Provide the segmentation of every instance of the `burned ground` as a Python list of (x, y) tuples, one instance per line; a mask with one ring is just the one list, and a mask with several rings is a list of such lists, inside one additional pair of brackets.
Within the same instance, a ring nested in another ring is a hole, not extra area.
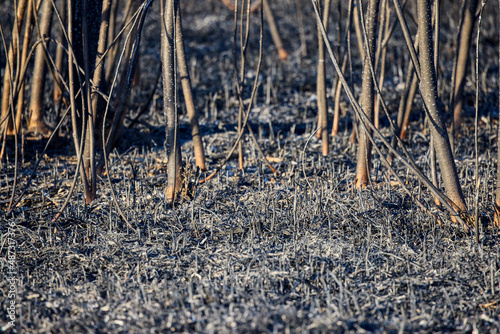
[[(9, 223), (15, 224), (18, 302), (17, 332), (100, 332), (113, 333), (200, 332), (215, 333), (238, 332), (500, 332), (500, 233), (492, 227), (493, 197), (496, 175), (496, 133), (498, 115), (497, 64), (494, 16), (484, 18), (484, 56), (479, 64), (485, 69), (480, 106), (479, 161), (480, 184), (478, 209), (482, 224), (480, 243), (476, 244), (471, 233), (450, 222), (448, 214), (435, 207), (429, 191), (397, 159), (393, 165), (413, 195), (408, 195), (375, 156), (372, 185), (362, 191), (354, 189), (355, 147), (349, 143), (352, 115), (344, 101), (340, 136), (334, 138), (329, 156), (321, 157), (321, 144), (313, 134), (316, 128), (315, 61), (316, 30), (309, 2), (303, 1), (309, 55), (302, 57), (294, 1), (285, 1), (275, 12), (291, 56), (287, 62), (280, 64), (267, 31), (261, 87), (249, 120), (259, 142), (280, 176), (273, 175), (260, 158), (250, 137), (245, 137), (245, 171), (238, 171), (235, 158), (210, 182), (194, 186), (205, 174), (192, 169), (192, 147), (186, 115), (182, 115), (181, 140), (189, 189), (172, 209), (165, 201), (166, 178), (165, 129), (160, 86), (148, 112), (132, 127), (123, 131), (120, 142), (110, 159), (110, 180), (130, 227), (122, 220), (113, 201), (107, 177), (100, 179), (98, 200), (86, 207), (82, 190), (78, 187), (62, 216), (53, 224), (52, 219), (67, 195), (74, 176), (76, 160), (69, 134), (62, 133), (46, 152), (31, 186), (13, 214), (5, 216), (14, 177), (12, 148), (2, 170), (0, 198), (3, 236)], [(232, 13), (217, 2), (183, 1), (185, 36), (209, 170), (216, 168), (236, 139), (237, 110), (232, 52)], [(133, 88), (130, 119), (140, 110), (154, 85), (159, 58), (158, 2), (148, 17), (142, 49), (141, 86)], [(455, 140), (456, 160), (468, 206), (475, 207), (473, 120), (469, 116), (464, 133)], [(408, 60), (399, 36), (391, 43), (386, 88), (389, 108), (395, 112), (402, 79), (397, 72)], [(419, 167), (429, 173), (429, 135), (423, 130), (420, 105), (417, 101), (408, 146)], [(451, 21), (452, 10), (443, 17), (440, 95), (449, 96), (451, 51), (457, 20)], [(20, 151), (19, 190), (24, 187), (46, 141), (27, 138)], [(249, 48), (248, 83), (254, 79), (258, 48), (258, 25), (254, 23)], [(355, 62), (353, 80), (359, 94), (361, 64)], [(7, 301), (8, 282), (0, 279), (0, 299)], [(2, 273), (7, 271), (5, 237), (2, 241)], [(2, 327), (7, 321), (7, 303), (2, 301)], [(329, 66), (329, 86), (334, 85), (333, 69)], [(473, 98), (473, 81), (468, 81), (467, 92)], [(388, 136), (387, 121), (382, 121), (383, 132)], [(423, 203), (430, 211), (423, 211), (415, 201)], [(250, 97), (250, 84), (246, 85), (245, 98)]]

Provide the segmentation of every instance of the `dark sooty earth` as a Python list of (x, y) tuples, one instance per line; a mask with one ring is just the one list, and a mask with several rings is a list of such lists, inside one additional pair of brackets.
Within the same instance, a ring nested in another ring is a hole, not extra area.
[[(429, 192), (398, 159), (393, 166), (413, 195), (409, 196), (374, 155), (373, 184), (361, 192), (353, 187), (356, 148), (349, 143), (352, 116), (345, 101), (342, 106), (341, 134), (333, 140), (329, 156), (321, 157), (321, 143), (313, 136), (316, 126), (316, 30), (309, 2), (303, 4), (307, 54), (302, 56), (294, 1), (285, 1), (274, 10), (290, 55), (288, 62), (280, 63), (266, 27), (261, 82), (249, 122), (262, 148), (280, 174), (275, 177), (261, 159), (250, 136), (244, 136), (245, 171), (239, 172), (234, 158), (215, 178), (194, 188), (195, 181), (208, 175), (187, 167), (185, 174), (189, 185), (173, 209), (166, 204), (165, 123), (160, 85), (149, 110), (133, 127), (123, 130), (119, 145), (110, 157), (110, 180), (130, 227), (120, 217), (105, 176), (99, 182), (98, 200), (86, 207), (82, 187), (77, 188), (66, 210), (56, 223), (51, 222), (70, 189), (77, 162), (69, 135), (60, 138), (49, 149), (29, 190), (12, 215), (5, 216), (14, 176), (13, 161), (3, 167), (1, 184), (2, 236), (6, 236), (8, 224), (15, 226), (17, 273), (17, 332), (81, 333), (86, 332), (119, 333), (192, 332), (220, 333), (237, 332), (500, 332), (500, 253), (499, 232), (491, 227), (496, 167), (496, 72), (492, 70), (482, 91), (483, 115), (480, 131), (480, 166), (479, 212), (483, 225), (479, 245), (471, 234), (450, 222), (448, 214), (437, 209)], [(233, 13), (215, 1), (207, 2), (183, 1), (186, 43), (209, 169), (214, 170), (236, 140), (237, 107), (232, 50)], [(159, 64), (159, 1), (147, 18), (141, 50), (141, 86), (133, 88), (130, 104), (131, 118), (142, 108), (154, 84)], [(408, 56), (398, 27), (390, 44), (386, 86), (389, 108), (396, 111), (404, 75), (398, 71)], [(473, 138), (466, 133), (456, 139), (457, 164), (468, 206), (475, 207)], [(408, 144), (417, 164), (429, 174), (429, 135), (422, 129), (421, 104), (417, 102)], [(249, 98), (258, 56), (258, 14), (253, 15), (244, 99)], [(22, 189), (45, 142), (27, 140), (18, 189)], [(181, 141), (185, 164), (190, 167), (193, 162), (187, 115), (181, 118)], [(440, 93), (448, 97), (450, 88), (441, 83), (449, 79), (453, 52), (443, 47)], [(7, 327), (9, 281), (1, 279), (2, 326)], [(442, 41), (451, 45), (455, 35), (448, 22), (453, 13), (444, 13)], [(354, 46), (354, 86), (360, 92), (361, 66)], [(483, 66), (489, 65), (486, 59), (491, 52), (491, 66), (497, 66), (494, 45), (485, 44)], [(8, 272), (6, 237), (2, 237), (2, 273)], [(486, 21), (485, 36), (494, 39), (495, 29)], [(329, 62), (327, 86), (334, 85), (332, 66)], [(467, 118), (466, 131), (473, 134), (472, 119)], [(380, 122), (385, 135), (389, 135), (386, 119)], [(467, 94), (474, 94), (473, 83), (468, 81)], [(423, 211), (415, 201), (421, 201), (431, 211)]]

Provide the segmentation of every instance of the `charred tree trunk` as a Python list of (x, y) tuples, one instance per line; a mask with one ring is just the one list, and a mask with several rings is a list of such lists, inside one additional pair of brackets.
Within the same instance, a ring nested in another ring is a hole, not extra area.
[[(69, 67), (74, 66), (70, 70), (70, 88), (72, 91), (70, 95), (72, 105), (73, 121), (73, 137), (78, 139), (74, 144), (83, 148), (83, 153), (77, 146), (77, 152), (83, 155), (83, 172), (81, 176), (85, 191), (86, 203), (90, 204), (96, 197), (95, 131), (97, 110), (92, 110), (92, 102), (90, 82), (91, 82), (91, 72), (94, 67), (97, 54), (100, 32), (102, 9), (102, 0), (82, 0), (72, 1), (68, 0), (68, 6), (71, 10), (71, 16), (68, 12), (68, 24), (71, 25), (72, 41), (72, 48), (75, 58), (71, 57)], [(80, 94), (78, 98), (74, 95), (81, 88)], [(84, 74), (80, 75), (79, 68), (83, 68)]]
[[(341, 69), (342, 73), (346, 73), (348, 57), (350, 61), (350, 32), (352, 23), (353, 9), (353, 0), (350, 0), (348, 6), (348, 12), (346, 25), (345, 36), (340, 44), (345, 43), (343, 60)], [(340, 111), (340, 105), (342, 86), (341, 82), (338, 79), (335, 90), (334, 108), (334, 112), (332, 125), (331, 136), (337, 136), (339, 131)]]
[(176, 52), (178, 61), (179, 72), (183, 91), (183, 94), (190, 123), (191, 129), (191, 134), (193, 142), (196, 166), (202, 170), (206, 170), (204, 149), (198, 121), (198, 115), (195, 108), (192, 91), (191, 81), (186, 60), (182, 29), (182, 23), (180, 6), (177, 6), (176, 24), (175, 31)]
[[(375, 58), (375, 73), (379, 73), (379, 80), (378, 85), (382, 91), (385, 79), (386, 63), (387, 48), (387, 44), (383, 45), (382, 41), (389, 38), (390, 18), (391, 11), (387, 0), (382, 0), (380, 5), (380, 9), (382, 10), (381, 18), (379, 26), (379, 34), (377, 42), (377, 48)], [(376, 100), (374, 107), (374, 124), (377, 129), (379, 129), (380, 113), (380, 96), (377, 95)]]
[(418, 89), (418, 80), (417, 75), (413, 74), (409, 91), (407, 96), (406, 101), (403, 120), (399, 136), (403, 140), (407, 139), (408, 132), (410, 124), (410, 119), (416, 94)]
[[(31, 39), (33, 28), (32, 20), (34, 11), (33, 6), (33, 1), (28, 1), (28, 4), (26, 16), (26, 20), (21, 58), (20, 60), (21, 64), (20, 69), (24, 68), (26, 64), (29, 50), (29, 44)], [(21, 119), (25, 104), (24, 98), (25, 90), (25, 78), (20, 78), (19, 87), (19, 94), (17, 98), (16, 115), (16, 128), (19, 133), (21, 126)]]
[[(325, 63), (325, 47), (320, 28), (318, 25), (318, 56), (317, 79), (317, 95), (318, 117), (319, 128), (318, 135), (322, 140), (322, 152), (323, 156), (327, 156), (329, 151), (328, 134), (327, 127), (328, 129), (328, 108), (326, 96)], [(326, 30), (328, 26), (329, 11), (330, 9), (330, 0), (324, 0), (323, 17), (323, 24)]]
[[(44, 111), (45, 107), (44, 102), (44, 96), (46, 73), (46, 48), (41, 44), (39, 44), (36, 50), (35, 60), (33, 74), (32, 78), (30, 106), (29, 108), (30, 114), (30, 118), (28, 124), (28, 132), (33, 132), (36, 134), (48, 135), (50, 132), (43, 119)], [(50, 0), (44, 0), (42, 4), (41, 13), (41, 18), (39, 28), (39, 38), (49, 37), (52, 23), (52, 18), (54, 9)]]
[(109, 29), (109, 22), (111, 6), (111, 0), (102, 0), (102, 9), (98, 43), (97, 52), (95, 60), (95, 65), (93, 71), (93, 83), (91, 95), (91, 104), (92, 118), (95, 124), (93, 130), (97, 145), (102, 151), (102, 137), (104, 134), (102, 133), (103, 111), (105, 102), (101, 95), (97, 91), (102, 91), (106, 84), (104, 76), (105, 59), (103, 56), (107, 48), (108, 35)]
[[(55, 65), (57, 69), (61, 74), (64, 78), (65, 66), (65, 61), (67, 56), (64, 48), (66, 45), (66, 41), (63, 35), (63, 29), (64, 28), (60, 27), (59, 32), (60, 41), (64, 47), (58, 46), (57, 45), (56, 58)], [(59, 103), (61, 99), (63, 92), (63, 85), (61, 79), (56, 75), (55, 79), (55, 83), (53, 93), (53, 100), (55, 103)], [(61, 0), (61, 3), (60, 7), (62, 10), (59, 11), (61, 18), (62, 24), (65, 25), (67, 24), (67, 11), (63, 9), (67, 7), (66, 0)]]
[[(497, 131), (497, 176), (495, 194), (495, 201), (494, 205), (495, 209), (495, 214), (494, 225), (500, 228), (500, 111), (499, 113), (499, 119)], [(499, 62), (498, 85), (499, 93), (500, 91), (500, 42), (498, 48)], [(497, 29), (499, 30), (498, 33), (500, 39), (500, 15), (498, 18), (498, 25)], [(499, 112), (500, 110), (500, 94), (499, 96)], [(499, 9), (500, 14), (500, 0), (498, 3)]]
[(78, 38), (75, 38), (78, 33), (78, 29), (74, 29), (74, 4), (72, 0), (67, 0), (67, 14), (68, 20), (67, 24), (68, 42), (68, 68), (69, 90), (69, 96), (71, 112), (72, 132), (73, 141), (75, 146), (76, 155), (78, 156), (78, 166), (85, 194), (89, 193), (89, 186), (84, 167), (81, 163), (83, 144), (82, 129), (84, 126), (84, 119), (78, 110), (82, 110), (77, 106), (76, 92), (80, 86), (80, 79), (78, 69), (78, 63), (75, 50), (73, 46)]
[[(337, 136), (339, 131), (340, 113), (340, 105), (341, 99), (342, 85), (338, 81), (335, 91), (334, 108), (334, 112), (332, 124), (331, 136)], [(345, 55), (343, 59), (341, 71), (342, 70), (344, 74), (347, 66), (347, 56)]]
[(421, 68), (421, 75), (420, 90), (424, 101), (428, 109), (431, 132), (433, 139), (446, 193), (451, 202), (450, 204), (460, 213), (465, 213), (467, 209), (458, 176), (455, 163), (452, 152), (446, 127), (444, 121), (444, 116), (442, 111), (439, 106), (437, 94), (436, 74), (434, 68), (431, 20), (431, 7), (430, 0), (418, 0), (419, 50), (419, 61)]
[(358, 7), (359, 6), (358, 2), (362, 0), (354, 0), (353, 9), (353, 20), (355, 31), (360, 56), (363, 60), (366, 52), (364, 46), (362, 34), (361, 30), (360, 17), (360, 13)]
[(284, 61), (289, 57), (288, 53), (284, 47), (280, 36), (279, 31), (275, 22), (274, 16), (267, 0), (262, 0), (263, 9), (266, 15), (266, 18), (268, 22), (273, 42), (278, 50), (278, 55), (280, 60)]
[[(13, 105), (11, 105), (11, 101), (13, 102), (15, 97), (11, 95), (12, 91), (17, 87), (14, 87), (15, 82), (15, 78), (18, 74), (16, 70), (20, 68), (16, 62), (18, 58), (19, 32), (20, 31), (27, 6), (27, 0), (23, 0), (18, 2), (15, 25), (13, 27), (12, 40), (9, 46), (6, 59), (7, 61), (5, 68), (3, 79), (3, 86), (1, 108), (0, 126), (2, 137), (7, 134), (10, 135), (14, 135), (13, 121), (14, 113)], [(0, 155), (3, 156), (3, 147)]]
[[(367, 57), (369, 56), (373, 65), (375, 55), (374, 51), (375, 37), (375, 33), (377, 25), (377, 20), (379, 4), (379, 0), (370, 0), (366, 16), (366, 28), (368, 45), (365, 48), (365, 52), (363, 72), (362, 93), (360, 99), (360, 103), (361, 107), (368, 117), (371, 122), (373, 121), (374, 97), (374, 84), (372, 78), (370, 67), (370, 62)], [(369, 182), (369, 173), (371, 162), (371, 155), (372, 145), (366, 133), (372, 130), (363, 125), (363, 122), (359, 122), (359, 145), (357, 158), (356, 185), (357, 188), (364, 188)]]
[(457, 134), (460, 129), (462, 122), (463, 95), (465, 83), (465, 77), (469, 56), (469, 52), (471, 44), (471, 38), (475, 20), (475, 13), (479, 0), (466, 0), (464, 15), (460, 32), (460, 41), (457, 50), (457, 57), (456, 72), (452, 94), (452, 105), (449, 110), (453, 110), (453, 133)]
[(176, 90), (175, 61), (174, 44), (175, 46), (175, 18), (176, 6), (179, 6), (179, 0), (165, 0), (162, 2), (161, 25), (161, 49), (164, 113), (166, 117), (167, 128), (166, 139), (166, 144), (168, 160), (167, 167), (167, 200), (173, 203), (181, 186), (181, 175), (180, 171), (181, 163), (181, 153), (179, 143), (178, 128)]

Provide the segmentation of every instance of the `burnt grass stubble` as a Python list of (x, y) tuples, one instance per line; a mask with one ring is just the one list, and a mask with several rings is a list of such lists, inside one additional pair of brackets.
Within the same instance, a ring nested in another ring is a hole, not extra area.
[[(76, 160), (69, 136), (58, 138), (46, 155), (25, 198), (11, 216), (2, 215), (2, 234), (7, 222), (15, 221), (19, 275), (17, 332), (153, 332), (168, 331), (220, 333), (229, 332), (437, 332), (462, 331), (499, 332), (500, 255), (498, 231), (491, 228), (493, 192), (495, 182), (497, 79), (493, 17), (484, 18), (482, 67), (491, 66), (481, 94), (480, 173), (479, 214), (483, 223), (480, 245), (474, 244), (471, 234), (454, 226), (433, 204), (429, 193), (398, 160), (394, 166), (416, 198), (409, 197), (398, 184), (387, 185), (388, 173), (375, 157), (372, 186), (362, 192), (353, 188), (356, 149), (349, 144), (351, 115), (344, 103), (341, 135), (333, 140), (331, 153), (325, 158), (320, 155), (320, 143), (313, 134), (317, 122), (315, 114), (315, 31), (310, 7), (304, 5), (309, 56), (301, 57), (293, 0), (276, 9), (282, 35), (292, 53), (287, 63), (279, 63), (267, 31), (260, 92), (249, 120), (266, 155), (281, 158), (274, 164), (281, 175), (275, 178), (257, 154), (253, 143), (245, 136), (246, 169), (239, 173), (234, 158), (213, 180), (193, 188), (196, 170), (188, 168), (189, 189), (172, 210), (165, 202), (166, 174), (161, 87), (150, 109), (133, 128), (123, 130), (120, 142), (110, 159), (112, 183), (123, 211), (137, 232), (131, 231), (119, 216), (105, 178), (100, 181), (98, 201), (85, 207), (82, 189), (78, 188), (59, 221), (50, 222), (67, 194), (75, 171)], [(209, 168), (217, 166), (235, 140), (237, 107), (232, 60), (232, 14), (217, 2), (187, 3), (184, 7), (185, 35)], [(130, 102), (132, 115), (142, 107), (149, 91), (153, 88), (156, 67), (159, 63), (158, 10), (150, 12), (142, 48), (141, 88), (135, 88)], [(473, 209), (474, 189), (473, 129), (470, 117), (464, 135), (456, 139), (457, 163), (469, 207)], [(390, 43), (386, 94), (391, 111), (397, 109), (399, 91), (397, 67), (408, 61), (401, 37)], [(428, 135), (423, 132), (419, 101), (408, 143), (418, 164), (428, 173)], [(44, 142), (26, 141), (19, 187), (24, 185)], [(12, 163), (2, 170), (1, 210), (5, 213), (12, 184), (13, 172)], [(248, 82), (254, 80), (258, 46), (258, 27), (254, 23), (249, 51)], [(186, 165), (193, 165), (187, 117), (182, 115), (181, 142)], [(442, 40), (451, 46), (454, 31), (444, 16)], [(442, 46), (441, 69), (451, 69), (451, 53)], [(362, 67), (355, 61), (353, 80), (359, 94)], [(415, 198), (425, 203), (443, 224), (415, 205)], [(7, 282), (0, 280), (0, 300), (6, 300)], [(6, 302), (2, 302), (1, 322), (7, 323)], [(467, 82), (468, 99), (473, 101), (473, 82)], [(329, 62), (329, 86), (333, 84), (333, 72)], [(449, 95), (448, 85), (441, 85), (441, 94)], [(448, 70), (441, 73), (441, 81), (450, 79)], [(0, 268), (6, 272), (5, 256)], [(2, 239), (2, 256), (7, 251)], [(474, 106), (467, 105), (469, 117)], [(250, 96), (249, 84), (244, 97)]]

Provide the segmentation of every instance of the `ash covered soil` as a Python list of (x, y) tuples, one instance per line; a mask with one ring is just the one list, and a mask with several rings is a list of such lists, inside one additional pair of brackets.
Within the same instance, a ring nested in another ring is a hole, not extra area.
[[(44, 155), (37, 174), (24, 199), (10, 216), (5, 216), (14, 174), (13, 163), (3, 167), (1, 186), (2, 235), (10, 222), (16, 225), (18, 278), (16, 332), (46, 332), (69, 333), (92, 332), (121, 333), (192, 332), (222, 333), (233, 332), (500, 332), (500, 241), (498, 229), (492, 227), (498, 105), (495, 15), (483, 19), (483, 57), (479, 64), (485, 71), (481, 96), (479, 144), (479, 215), (482, 223), (480, 243), (476, 244), (471, 233), (452, 224), (447, 213), (437, 209), (429, 192), (397, 159), (393, 166), (413, 195), (409, 196), (374, 155), (373, 184), (361, 192), (353, 187), (356, 149), (349, 141), (353, 116), (344, 97), (340, 135), (332, 139), (330, 155), (321, 157), (321, 142), (313, 135), (317, 125), (315, 87), (317, 36), (310, 2), (302, 2), (308, 55), (301, 55), (298, 21), (294, 1), (285, 1), (279, 6), (273, 5), (283, 38), (290, 53), (289, 60), (281, 64), (266, 27), (260, 86), (249, 121), (262, 149), (280, 174), (275, 177), (262, 161), (250, 136), (244, 136), (245, 171), (238, 171), (235, 156), (213, 180), (195, 187), (196, 180), (207, 176), (190, 167), (193, 163), (189, 126), (181, 97), (181, 141), (188, 186), (173, 210), (165, 201), (166, 180), (165, 119), (162, 109), (161, 83), (147, 113), (132, 127), (123, 130), (118, 148), (110, 156), (110, 181), (130, 226), (119, 216), (106, 176), (99, 180), (98, 200), (87, 206), (80, 186), (57, 223), (51, 222), (70, 189), (75, 171), (76, 160), (69, 134), (63, 133)], [(235, 141), (238, 109), (233, 60), (233, 13), (215, 1), (183, 1), (184, 34), (209, 171), (217, 167)], [(159, 2), (155, 2), (147, 20), (141, 50), (141, 86), (133, 88), (130, 104), (130, 119), (143, 107), (154, 85), (159, 64)], [(466, 103), (467, 123), (463, 134), (455, 140), (457, 166), (469, 208), (473, 209), (476, 194), (474, 176), (473, 105)], [(389, 47), (386, 88), (389, 109), (396, 112), (409, 57), (398, 27)], [(447, 100), (457, 20), (455, 6), (443, 16), (440, 93)], [(408, 144), (416, 163), (429, 175), (429, 135), (423, 130), (421, 104), (417, 101)], [(249, 98), (258, 56), (258, 15), (253, 13), (247, 63), (247, 82), (242, 99)], [(25, 185), (45, 141), (26, 141), (18, 189)], [(7, 323), (8, 281), (1, 279), (0, 291), (2, 327)], [(353, 84), (360, 94), (361, 66), (353, 40)], [(3, 237), (1, 270), (6, 273), (6, 243)], [(467, 81), (467, 100), (474, 99), (473, 82)], [(333, 68), (329, 62), (327, 85), (334, 86)], [(381, 127), (388, 137), (387, 121), (382, 119)], [(421, 201), (430, 211), (423, 211), (415, 201)], [(336, 37), (336, 24), (331, 24), (330, 31)], [(339, 16), (332, 10), (333, 23)]]

